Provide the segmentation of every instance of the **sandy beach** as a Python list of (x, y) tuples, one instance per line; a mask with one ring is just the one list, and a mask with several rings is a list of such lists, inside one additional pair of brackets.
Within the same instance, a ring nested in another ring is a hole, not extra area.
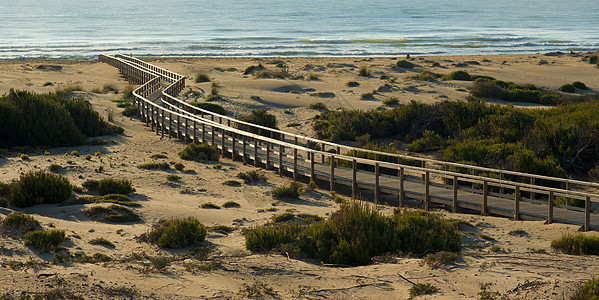
[[(62, 289), (88, 299), (133, 298), (181, 299), (212, 298), (244, 299), (244, 284), (264, 283), (277, 293), (266, 298), (299, 299), (408, 299), (411, 282), (435, 284), (439, 292), (417, 299), (479, 299), (485, 291), (513, 299), (568, 299), (578, 284), (599, 273), (599, 262), (596, 257), (567, 255), (551, 250), (550, 243), (564, 234), (577, 233), (579, 226), (554, 223), (546, 226), (543, 221), (512, 221), (504, 218), (437, 211), (440, 216), (467, 221), (475, 227), (462, 225), (463, 247), (456, 265), (433, 269), (420, 259), (389, 254), (366, 266), (344, 268), (327, 266), (316, 261), (275, 254), (254, 254), (245, 249), (243, 229), (266, 223), (273, 216), (287, 212), (315, 214), (325, 218), (340, 206), (327, 190), (319, 189), (301, 195), (299, 200), (278, 201), (268, 194), (273, 188), (288, 184), (292, 179), (279, 176), (272, 171), (261, 171), (268, 177), (265, 182), (255, 185), (225, 186), (222, 182), (236, 178), (237, 173), (257, 169), (227, 158), (221, 160), (222, 169), (214, 164), (181, 160), (177, 154), (185, 147), (183, 141), (159, 137), (137, 119), (122, 116), (115, 102), (131, 85), (120, 76), (116, 68), (94, 61), (32, 60), (0, 60), (0, 96), (14, 89), (44, 93), (75, 86), (83, 89), (73, 93), (88, 100), (101, 115), (125, 129), (125, 134), (102, 137), (115, 141), (106, 145), (35, 149), (28, 152), (29, 160), (18, 158), (19, 150), (11, 151), (0, 159), (0, 182), (8, 182), (29, 171), (46, 170), (53, 163), (63, 167), (59, 173), (78, 186), (87, 179), (124, 178), (131, 180), (136, 190), (130, 197), (143, 205), (133, 210), (142, 217), (140, 222), (122, 224), (95, 222), (81, 212), (87, 205), (60, 206), (40, 205), (24, 209), (0, 208), (0, 220), (15, 210), (34, 216), (44, 228), (64, 229), (69, 239), (62, 245), (71, 252), (100, 253), (110, 256), (112, 261), (99, 263), (53, 263), (53, 254), (42, 254), (24, 245), (22, 237), (4, 232), (0, 241), (0, 293), (16, 296)], [(425, 70), (446, 74), (459, 70), (522, 84), (531, 84), (555, 90), (564, 84), (579, 81), (588, 85), (590, 94), (599, 91), (599, 68), (583, 60), (588, 53), (471, 56), (412, 57), (410, 61), (417, 66), (411, 70), (393, 68), (398, 58), (382, 57), (284, 58), (153, 58), (151, 63), (186, 76), (188, 85), (178, 97), (189, 102), (202, 101), (215, 87), (224, 99), (218, 101), (232, 117), (243, 117), (254, 109), (265, 109), (277, 116), (279, 129), (314, 137), (312, 125), (319, 111), (307, 108), (311, 104), (321, 102), (330, 110), (345, 109), (375, 110), (393, 108), (382, 103), (385, 98), (396, 97), (400, 105), (413, 101), (428, 103), (447, 100), (466, 100), (471, 81), (423, 81), (409, 77)], [(237, 227), (231, 234), (209, 232), (204, 243), (213, 250), (205, 255), (190, 255), (188, 249), (164, 250), (138, 240), (161, 218), (196, 217), (206, 226), (224, 225)], [(181, 163), (196, 172), (165, 171), (139, 169), (138, 165), (154, 161), (152, 154), (166, 155), (161, 161)], [(235, 200), (241, 207), (216, 209), (200, 208), (200, 204), (210, 202), (219, 205)], [(274, 74), (284, 72), (295, 78), (257, 78), (259, 72)], [(114, 243), (114, 247), (89, 244), (94, 238), (104, 238)], [(157, 257), (168, 257), (168, 264), (161, 269), (151, 262)], [(198, 72), (209, 75), (211, 82), (193, 83)], [(539, 104), (494, 102), (535, 109)], [(245, 69), (260, 65), (265, 69), (244, 76)], [(380, 206), (383, 213), (391, 215), (394, 207)], [(181, 176), (179, 181), (166, 180), (172, 173)], [(370, 76), (359, 76), (360, 67), (368, 70)], [(119, 92), (103, 91), (106, 86), (114, 87)], [(349, 87), (347, 82), (357, 82), (357, 86)], [(69, 155), (75, 149), (81, 156)], [(85, 153), (94, 156), (87, 161)]]

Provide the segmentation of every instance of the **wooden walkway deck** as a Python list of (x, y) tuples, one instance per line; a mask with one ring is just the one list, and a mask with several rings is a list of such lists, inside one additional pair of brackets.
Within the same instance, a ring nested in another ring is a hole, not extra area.
[[(288, 174), (295, 180), (301, 177), (328, 182), (331, 190), (344, 186), (349, 187), (354, 197), (365, 191), (375, 202), (384, 200), (402, 206), (408, 201), (415, 201), (427, 210), (435, 206), (444, 206), (454, 210), (465, 209), (517, 219), (545, 219), (548, 223), (557, 222), (580, 225), (582, 230), (599, 230), (599, 215), (590, 211), (592, 205), (599, 197), (598, 193), (584, 192), (579, 190), (597, 190), (598, 184), (483, 168), (365, 150), (313, 139), (251, 124), (196, 108), (176, 98), (178, 94), (185, 86), (185, 77), (131, 57), (118, 55), (114, 57), (100, 55), (100, 60), (116, 67), (134, 84), (142, 84), (134, 93), (141, 119), (159, 135), (183, 139), (187, 142), (208, 143), (217, 147), (224, 155), (262, 167), (277, 170), (281, 176)], [(585, 208), (554, 204), (556, 197), (563, 197), (568, 203), (575, 198), (584, 201)], [(541, 180), (564, 186), (559, 188), (536, 185)], [(354, 157), (357, 151), (370, 153), (375, 159)], [(500, 179), (475, 174), (495, 174)], [(397, 158), (397, 162), (388, 162), (389, 157)], [(355, 153), (351, 157), (340, 153)]]

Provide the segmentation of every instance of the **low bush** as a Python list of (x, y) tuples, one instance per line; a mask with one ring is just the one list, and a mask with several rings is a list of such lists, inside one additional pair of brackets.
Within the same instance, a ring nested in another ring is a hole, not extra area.
[(565, 84), (560, 87), (559, 90), (566, 93), (574, 93), (576, 90), (573, 84), (567, 83), (569, 84)]
[(56, 173), (60, 171), (61, 167), (60, 165), (56, 164), (51, 164), (48, 168), (51, 172)]
[(90, 179), (86, 179), (82, 184), (83, 187), (90, 191), (93, 191), (98, 189), (99, 185), (99, 181), (98, 180)]
[(354, 81), (350, 81), (345, 84), (349, 87), (356, 87), (360, 85), (358, 82)]
[(437, 73), (436, 73), (426, 70), (422, 72), (415, 75), (410, 76), (409, 78), (414, 79), (418, 79), (428, 81), (433, 81), (441, 78), (445, 75)]
[(240, 207), (240, 204), (234, 201), (228, 201), (226, 202), (221, 206), (225, 208)]
[(382, 101), (384, 105), (389, 106), (398, 105), (399, 103), (399, 99), (395, 97), (387, 97)]
[(211, 146), (207, 144), (199, 144), (190, 143), (184, 150), (178, 154), (180, 158), (185, 160), (208, 161), (218, 161), (220, 156), (218, 150), (215, 146)]
[(177, 171), (181, 171), (185, 168), (184, 164), (180, 163), (176, 163), (175, 162), (174, 167)]
[(234, 180), (227, 180), (222, 183), (223, 185), (232, 186), (241, 186), (241, 182)]
[(147, 235), (147, 240), (161, 248), (166, 248), (173, 249), (185, 247), (199, 243), (205, 240), (206, 232), (206, 227), (199, 222), (196, 218), (187, 218), (185, 219), (162, 219), (155, 224)]
[(371, 73), (370, 69), (366, 66), (362, 66), (359, 68), (358, 75), (364, 77), (368, 77), (372, 74)]
[(195, 83), (211, 82), (209, 81), (211, 81), (208, 75), (204, 73), (198, 73), (195, 78)]
[(24, 237), (25, 241), (25, 245), (35, 247), (40, 253), (45, 253), (51, 250), (58, 248), (65, 240), (65, 234), (64, 230), (52, 230), (48, 231), (32, 231), (27, 233)]
[(451, 73), (445, 76), (444, 75), (444, 80), (453, 80), (466, 81), (470, 81), (472, 80), (470, 74), (464, 71), (455, 71)]
[(279, 199), (284, 198), (298, 198), (302, 191), (303, 187), (301, 183), (297, 182), (293, 181), (295, 182), (291, 182), (289, 186), (285, 186), (273, 189), (272, 192), (272, 196)]
[(588, 87), (583, 83), (579, 81), (576, 81), (572, 83), (573, 86), (578, 89), (584, 90), (588, 90)]
[(397, 67), (401, 68), (405, 68), (410, 69), (415, 67), (416, 66), (412, 63), (408, 61), (404, 60), (398, 60), (396, 64)]
[(295, 215), (292, 213), (287, 212), (282, 214), (273, 216), (272, 219), (272, 223), (285, 223), (291, 221), (293, 221)]
[(76, 205), (88, 204), (97, 203), (111, 203), (120, 205), (124, 206), (135, 207), (140, 207), (142, 204), (135, 202), (129, 197), (125, 195), (117, 194), (108, 194), (101, 196), (89, 196), (79, 197), (73, 200), (68, 200), (60, 204), (61, 206)]
[(435, 269), (449, 264), (453, 264), (459, 256), (457, 254), (453, 252), (443, 251), (439, 251), (439, 252), (431, 254), (429, 254), (424, 258), (424, 262), (432, 268)]
[(599, 299), (599, 277), (593, 277), (577, 288), (573, 294), (570, 299), (573, 300), (595, 300)]
[(22, 175), (17, 183), (13, 185), (10, 191), (10, 199), (12, 204), (18, 207), (26, 207), (41, 204), (50, 204), (63, 202), (69, 198), (72, 193), (70, 182), (65, 177), (51, 173), (47, 173), (43, 171), (39, 171), (35, 172), (29, 172)]
[(83, 211), (87, 216), (97, 221), (119, 223), (140, 221), (139, 215), (127, 208), (122, 206), (113, 204), (107, 207), (101, 206), (94, 206), (87, 209)]
[(237, 228), (224, 225), (214, 225), (216, 226), (212, 226), (207, 229), (210, 232), (216, 232), (227, 235), (235, 230)]
[(439, 288), (429, 283), (421, 284), (423, 283), (417, 283), (412, 286), (409, 291), (410, 297), (415, 297), (421, 295), (431, 294), (436, 292), (439, 291)]
[(172, 181), (179, 181), (181, 178), (182, 177), (174, 174), (171, 174), (166, 176), (167, 180)]
[(217, 205), (211, 202), (205, 202), (207, 203), (202, 203), (200, 206), (201, 208), (206, 209), (220, 209), (220, 206)]
[(318, 103), (311, 103), (308, 107), (309, 109), (318, 110), (326, 110), (327, 108), (325, 104), (321, 102), (316, 102)]
[(99, 181), (98, 186), (98, 191), (100, 195), (117, 194), (125, 195), (131, 193), (135, 192), (135, 190), (132, 186), (132, 181), (125, 179), (120, 179), (106, 178)]
[(166, 162), (162, 162), (158, 163), (157, 162), (153, 162), (151, 163), (147, 163), (141, 164), (137, 166), (138, 168), (147, 169), (156, 169), (165, 170), (170, 169), (170, 165)]
[(276, 116), (270, 114), (265, 110), (252, 110), (251, 114), (245, 117), (241, 118), (242, 121), (275, 129), (277, 129), (277, 121)]
[(89, 241), (88, 243), (90, 244), (97, 245), (101, 245), (108, 246), (113, 248), (116, 246), (112, 242), (102, 237), (98, 238), (96, 238)]
[(192, 105), (201, 109), (212, 112), (222, 115), (226, 115), (226, 111), (223, 106), (219, 105), (219, 104), (208, 102), (194, 102), (196, 103), (192, 103)]
[(567, 234), (556, 240), (552, 241), (551, 246), (553, 249), (567, 254), (576, 255), (599, 255), (599, 236), (586, 236), (581, 234), (573, 235)]
[(237, 176), (238, 178), (243, 180), (247, 184), (255, 184), (262, 181), (266, 181), (267, 179), (266, 175), (263, 173), (257, 170), (250, 170), (252, 171), (242, 172), (238, 173)]
[(128, 117), (132, 117), (138, 114), (138, 110), (136, 106), (130, 105), (128, 106), (126, 106), (122, 112), (122, 115)]
[(168, 156), (164, 154), (160, 153), (156, 154), (154, 154), (149, 157), (152, 159), (164, 159), (168, 158)]
[(287, 244), (297, 242), (297, 237), (303, 228), (299, 225), (295, 223), (291, 223), (287, 224), (267, 224), (264, 226), (251, 228), (245, 235), (245, 241), (246, 249), (257, 252), (269, 251), (283, 244)]
[(11, 231), (19, 232), (23, 233), (24, 232), (34, 231), (39, 224), (32, 216), (23, 214), (24, 213), (13, 212), (6, 217), (2, 221), (2, 228)]
[(439, 135), (433, 131), (428, 130), (424, 130), (423, 137), (415, 140), (410, 144), (408, 146), (409, 151), (416, 152), (425, 152), (442, 149), (443, 147), (443, 140), (440, 135)]

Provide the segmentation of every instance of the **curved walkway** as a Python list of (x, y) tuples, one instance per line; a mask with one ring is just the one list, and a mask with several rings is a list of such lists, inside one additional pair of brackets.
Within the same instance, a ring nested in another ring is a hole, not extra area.
[[(331, 191), (344, 185), (352, 190), (352, 196), (371, 194), (375, 202), (383, 201), (402, 206), (408, 201), (416, 201), (427, 210), (435, 205), (450, 207), (454, 211), (466, 209), (518, 219), (546, 219), (547, 223), (558, 222), (581, 225), (583, 230), (599, 229), (599, 215), (591, 212), (591, 205), (599, 199), (599, 194), (585, 191), (598, 189), (599, 184), (594, 183), (458, 164), (403, 155), (372, 151), (333, 143), (256, 125), (201, 109), (179, 100), (177, 96), (185, 86), (185, 77), (181, 75), (128, 56), (118, 55), (112, 56), (100, 55), (99, 60), (118, 68), (123, 76), (133, 84), (142, 85), (133, 92), (140, 118), (159, 135), (180, 138), (187, 142), (208, 143), (217, 147), (223, 155), (265, 168), (277, 170), (280, 175), (288, 174), (295, 180), (301, 177), (328, 182)], [(584, 209), (568, 205), (575, 199), (584, 202)], [(565, 205), (553, 203), (558, 196), (565, 201)], [(560, 188), (556, 188), (535, 184), (541, 181)], [(369, 158), (360, 158), (355, 154), (360, 154)]]

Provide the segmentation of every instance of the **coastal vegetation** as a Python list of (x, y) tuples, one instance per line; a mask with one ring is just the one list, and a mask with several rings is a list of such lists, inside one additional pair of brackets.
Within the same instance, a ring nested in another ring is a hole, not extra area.
[(69, 99), (66, 92), (59, 92), (43, 94), (38, 94), (26, 91), (11, 90), (8, 94), (0, 97), (0, 128), (4, 128), (0, 133), (0, 148), (20, 146), (71, 146), (83, 144), (88, 137), (122, 133), (122, 128), (111, 124), (102, 119), (89, 102), (80, 98)]
[(195, 102), (191, 104), (196, 107), (222, 115), (226, 115), (226, 110), (220, 105), (215, 103), (207, 102)]
[(371, 259), (375, 256), (390, 252), (400, 252), (420, 256), (441, 251), (458, 252), (461, 246), (461, 238), (456, 225), (433, 214), (419, 211), (398, 211), (391, 217), (384, 216), (377, 210), (363, 203), (352, 202), (342, 204), (339, 210), (331, 214), (330, 218), (326, 220), (313, 222), (308, 225), (296, 221), (301, 219), (293, 216), (284, 214), (276, 217), (270, 222), (262, 226), (250, 229), (246, 234), (246, 248), (253, 251), (260, 251), (283, 250), (298, 256), (305, 255), (309, 257), (319, 259), (326, 263), (345, 265), (364, 265), (370, 263)]
[(185, 219), (176, 218), (172, 219), (162, 219), (152, 226), (152, 229), (145, 235), (148, 242), (156, 245), (161, 248), (174, 249), (186, 247), (204, 241), (207, 232), (206, 227), (195, 218), (187, 218)]
[(489, 105), (481, 100), (472, 97), (465, 101), (448, 101), (432, 104), (424, 104), (413, 101), (407, 105), (384, 111), (360, 111), (352, 110), (328, 111), (321, 113), (313, 127), (319, 137), (333, 141), (355, 141), (377, 139), (392, 139), (411, 143), (413, 151), (428, 151), (441, 148), (444, 160), (469, 164), (565, 178), (569, 174), (585, 174), (594, 169), (599, 162), (599, 138), (594, 134), (599, 128), (599, 102), (577, 99), (571, 103), (544, 110), (521, 109), (510, 106)]
[(71, 196), (72, 190), (71, 185), (68, 179), (62, 176), (42, 171), (38, 171), (34, 172), (29, 172), (24, 174), (19, 178), (18, 182), (10, 187), (10, 200), (11, 204), (17, 207), (26, 207), (41, 204), (46, 204), (59, 203), (65, 201)]
[(178, 154), (180, 158), (185, 160), (206, 161), (218, 161), (220, 156), (217, 147), (206, 144), (199, 144), (191, 143)]

